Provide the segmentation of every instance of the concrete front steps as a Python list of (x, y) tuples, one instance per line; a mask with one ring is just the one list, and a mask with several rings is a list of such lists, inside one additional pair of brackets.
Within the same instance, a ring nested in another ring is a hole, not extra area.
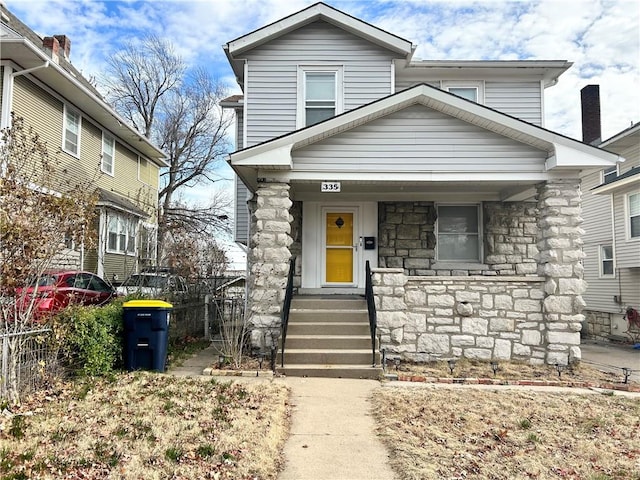
[(354, 295), (325, 295), (309, 296), (305, 295), (293, 297), (291, 306), (284, 354), (285, 358), (284, 367), (280, 367), (280, 355), (278, 359), (278, 371), (284, 375), (300, 377), (364, 378), (375, 379), (381, 378), (383, 374), (378, 353), (375, 358), (377, 367), (372, 367), (372, 354), (367, 307), (363, 297)]

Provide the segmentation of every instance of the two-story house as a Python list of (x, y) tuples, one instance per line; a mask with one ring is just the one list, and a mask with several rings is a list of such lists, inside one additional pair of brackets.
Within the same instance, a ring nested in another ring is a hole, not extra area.
[(50, 155), (55, 155), (60, 162), (60, 171), (74, 180), (93, 180), (99, 196), (99, 213), (96, 225), (98, 241), (96, 249), (86, 249), (81, 245), (70, 245), (59, 257), (59, 266), (93, 271), (107, 279), (123, 278), (143, 265), (155, 263), (159, 175), (159, 168), (166, 166), (165, 155), (147, 139), (134, 130), (107, 104), (96, 90), (70, 62), (70, 39), (63, 35), (41, 38), (1, 4), (0, 43), (0, 128), (11, 127), (12, 113), (24, 119), (25, 124), (33, 128), (47, 144)]
[[(572, 64), (564, 60), (470, 61), (413, 59), (413, 43), (319, 2), (303, 10), (226, 43), (224, 49), (244, 95), (229, 98), (223, 105), (237, 111), (237, 149), (228, 160), (238, 176), (236, 237), (249, 246), (249, 317), (254, 343), (261, 345), (283, 341), (281, 327), (291, 255), (296, 256), (294, 283), (297, 288), (290, 313), (295, 319), (286, 339), (287, 373), (323, 374), (340, 364), (367, 363), (351, 354), (364, 348), (340, 339), (352, 328), (356, 313), (347, 313), (347, 301), (365, 293), (378, 308), (366, 330), (386, 353), (416, 360), (431, 358), (511, 359), (564, 364), (580, 359), (580, 334), (584, 298), (580, 172), (586, 168), (611, 168), (620, 157), (544, 128), (544, 94)], [(305, 363), (323, 364), (313, 373), (293, 365)], [(309, 314), (310, 328), (298, 324), (298, 317)], [(335, 353), (340, 347), (350, 351), (337, 360)], [(354, 310), (367, 309), (356, 300)]]
[(640, 311), (640, 122), (606, 140), (601, 139), (599, 86), (589, 85), (582, 89), (583, 142), (596, 144), (602, 148), (625, 157), (625, 162), (603, 169), (585, 171), (582, 177), (584, 230), (585, 276), (588, 286), (584, 296), (587, 303), (586, 315), (587, 334), (597, 339), (632, 340), (640, 338), (640, 329), (633, 327), (624, 316), (628, 307)]

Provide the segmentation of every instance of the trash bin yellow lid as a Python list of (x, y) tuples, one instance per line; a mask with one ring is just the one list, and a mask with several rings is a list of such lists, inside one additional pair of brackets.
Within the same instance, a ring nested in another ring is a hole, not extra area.
[(171, 308), (174, 306), (167, 302), (160, 300), (131, 300), (123, 303), (123, 308)]

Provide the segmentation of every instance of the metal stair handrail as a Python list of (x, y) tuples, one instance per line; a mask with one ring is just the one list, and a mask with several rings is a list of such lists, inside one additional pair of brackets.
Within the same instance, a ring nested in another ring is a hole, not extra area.
[(293, 279), (295, 271), (295, 263), (296, 257), (291, 257), (289, 263), (289, 269), (286, 288), (285, 292), (285, 296), (281, 318), (281, 367), (284, 367), (284, 361), (285, 345), (288, 325), (290, 308), (293, 294)]
[(366, 273), (365, 296), (367, 305), (371, 338), (372, 352), (372, 366), (376, 367), (376, 351), (375, 353), (376, 343), (377, 316), (373, 291), (371, 270), (369, 261), (367, 259), (365, 266)]

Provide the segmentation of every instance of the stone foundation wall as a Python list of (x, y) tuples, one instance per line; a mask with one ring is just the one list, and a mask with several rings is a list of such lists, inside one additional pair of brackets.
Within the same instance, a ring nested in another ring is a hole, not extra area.
[(599, 340), (609, 341), (612, 333), (611, 320), (611, 314), (606, 312), (592, 311), (585, 311), (584, 313), (586, 318), (587, 332), (583, 332), (589, 337)]
[(486, 277), (482, 276), (448, 277), (414, 277), (406, 276), (403, 269), (373, 269), (373, 281), (381, 346), (391, 353), (413, 361), (427, 361), (436, 358), (462, 357), (483, 360), (519, 360), (544, 364), (546, 356), (546, 327), (543, 317), (544, 279), (537, 277)]

